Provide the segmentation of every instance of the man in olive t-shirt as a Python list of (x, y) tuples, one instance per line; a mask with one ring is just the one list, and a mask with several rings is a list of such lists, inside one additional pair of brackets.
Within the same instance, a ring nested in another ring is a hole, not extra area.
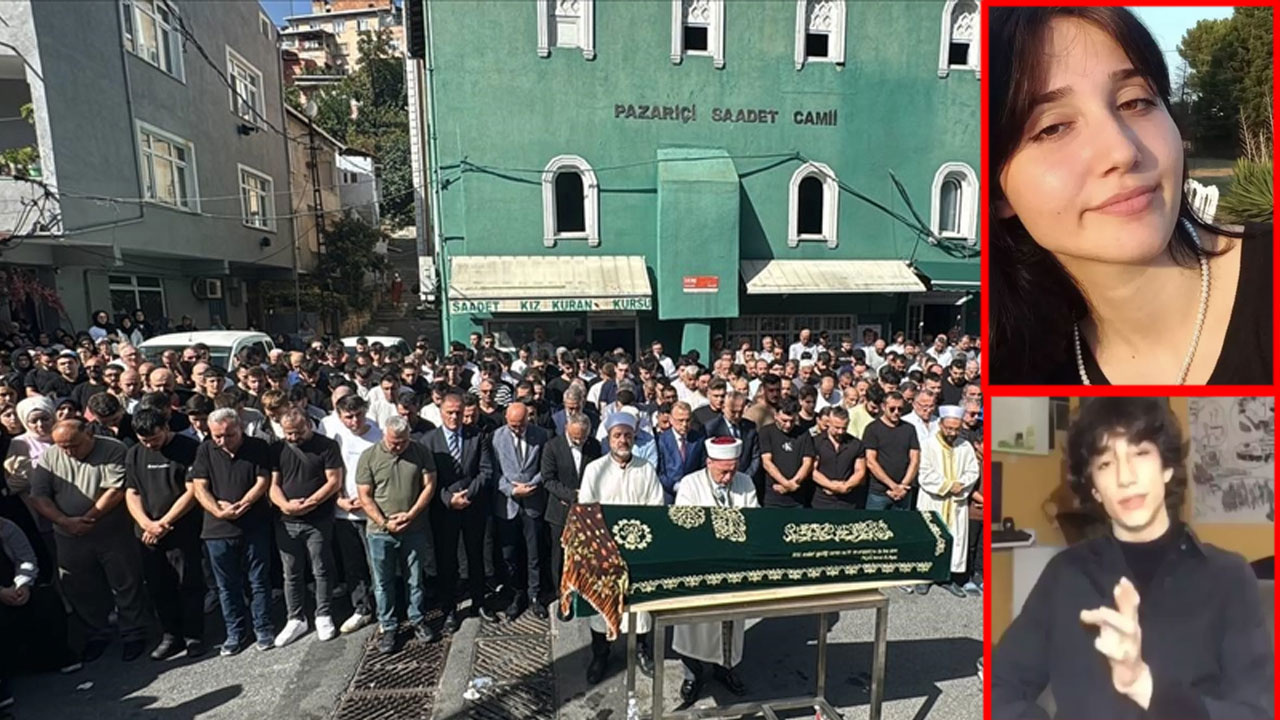
[(366, 450), (358, 461), (356, 483), (362, 506), (368, 518), (367, 535), (379, 620), (382, 632), (378, 647), (385, 654), (396, 650), (395, 582), (397, 571), (406, 578), (409, 597), (407, 612), (416, 636), (426, 642), (434, 641), (439, 636), (425, 621), (425, 581), (423, 567), (429, 547), (426, 510), (435, 489), (436, 471), (434, 456), (422, 444), (411, 441), (409, 424), (397, 416), (386, 419), (382, 441)]
[(91, 435), (82, 419), (66, 419), (56, 424), (51, 437), (57, 446), (46, 451), (31, 476), (31, 500), (38, 512), (54, 524), (61, 584), (65, 598), (88, 627), (89, 638), (84, 651), (85, 662), (101, 656), (112, 634), (108, 618), (113, 608), (118, 608), (120, 634), (124, 643), (123, 658), (129, 662), (143, 652), (149, 616), (143, 585), (141, 564), (128, 514), (123, 507), (125, 476), (125, 447), (116, 440)]

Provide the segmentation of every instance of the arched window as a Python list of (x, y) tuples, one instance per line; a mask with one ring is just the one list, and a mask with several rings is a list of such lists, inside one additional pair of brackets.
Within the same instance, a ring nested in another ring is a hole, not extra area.
[(795, 68), (800, 71), (806, 62), (824, 62), (842, 65), (845, 60), (845, 41), (846, 13), (845, 0), (797, 0), (795, 52)]
[(837, 243), (839, 187), (837, 177), (829, 167), (820, 163), (810, 162), (803, 165), (793, 174), (789, 188), (788, 247), (796, 247), (802, 241), (823, 241), (830, 247), (835, 247)]
[(592, 247), (599, 245), (598, 202), (598, 185), (593, 171), (588, 163), (578, 156), (564, 155), (555, 158), (547, 165), (542, 174), (542, 188), (544, 223), (544, 246), (553, 248), (557, 240), (587, 240)]
[(538, 54), (541, 58), (550, 56), (552, 48), (558, 47), (571, 48), (580, 48), (585, 59), (593, 60), (595, 56), (594, 35), (594, 0), (536, 0), (538, 39)]
[(672, 21), (671, 60), (672, 64), (680, 64), (686, 56), (711, 56), (714, 68), (723, 69), (725, 62), (724, 39), (724, 0), (672, 0)]
[(947, 0), (944, 6), (941, 21), (938, 73), (939, 77), (947, 77), (951, 70), (973, 70), (976, 76), (980, 76), (980, 15), (979, 0)]
[(973, 244), (977, 244), (977, 218), (978, 186), (976, 174), (967, 164), (953, 162), (944, 164), (935, 174), (931, 195), (931, 229), (935, 235), (944, 238), (964, 239)]

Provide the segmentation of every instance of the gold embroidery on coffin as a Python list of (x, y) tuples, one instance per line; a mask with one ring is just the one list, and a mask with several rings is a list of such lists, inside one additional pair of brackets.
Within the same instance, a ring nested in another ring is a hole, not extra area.
[(740, 509), (715, 507), (710, 509), (714, 534), (717, 539), (735, 542), (743, 542), (747, 541), (746, 528), (746, 521)]
[(700, 526), (704, 524), (706, 520), (705, 508), (698, 506), (671, 506), (668, 510), (669, 518), (673, 524), (685, 529), (692, 529)]
[(858, 522), (841, 524), (827, 523), (790, 523), (783, 527), (783, 541), (789, 543), (826, 542), (834, 541), (852, 543), (891, 540), (895, 535), (884, 520), (867, 520)]
[(653, 538), (652, 532), (648, 526), (635, 519), (623, 519), (613, 526), (613, 536), (615, 541), (624, 548), (628, 550), (642, 550), (650, 544)]
[(785, 579), (793, 581), (816, 580), (824, 576), (834, 578), (843, 575), (850, 576), (898, 572), (928, 572), (933, 564), (927, 561), (910, 563), (891, 562), (825, 566), (799, 569), (793, 568), (783, 568), (702, 574), (664, 578), (633, 583), (630, 588), (636, 593), (647, 594), (661, 590), (672, 591), (682, 588), (695, 589), (704, 586), (718, 586), (722, 584), (737, 584), (746, 581), (759, 584), (762, 580), (779, 581)]
[(922, 514), (930, 530), (934, 536), (936, 541), (935, 548), (935, 556), (940, 556), (944, 553), (946, 545), (940, 529), (937, 525), (932, 511), (923, 511)]

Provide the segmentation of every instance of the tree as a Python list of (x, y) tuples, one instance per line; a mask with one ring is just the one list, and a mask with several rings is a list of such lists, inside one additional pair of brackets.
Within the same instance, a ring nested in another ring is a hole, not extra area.
[(1236, 156), (1241, 120), (1255, 127), (1270, 123), (1272, 75), (1272, 36), (1271, 9), (1266, 7), (1236, 7), (1230, 19), (1202, 20), (1186, 32), (1177, 50), (1189, 67), (1186, 83), (1188, 106), (1182, 109), (1198, 153)]
[[(389, 30), (361, 33), (357, 45), (361, 59), (357, 67), (339, 83), (313, 92), (309, 98), (317, 105), (316, 124), (344, 144), (373, 155), (382, 168), (382, 185), (381, 218), (393, 227), (402, 227), (414, 221), (414, 199), (410, 167), (408, 114), (403, 60), (392, 51)], [(298, 104), (296, 96), (289, 101)]]
[(372, 226), (355, 214), (345, 213), (340, 219), (330, 221), (323, 233), (325, 251), (320, 255), (315, 275), (326, 279), (331, 289), (343, 298), (348, 308), (360, 308), (358, 299), (364, 297), (363, 288), (366, 273), (372, 273), (384, 269), (386, 265), (385, 257), (375, 251), (376, 245), (387, 238), (380, 229)]

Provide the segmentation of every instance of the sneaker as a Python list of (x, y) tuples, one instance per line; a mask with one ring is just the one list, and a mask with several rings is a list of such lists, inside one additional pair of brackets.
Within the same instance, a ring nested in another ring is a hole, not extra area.
[(205, 653), (205, 647), (203, 641), (192, 638), (185, 641), (186, 656), (188, 659), (192, 659), (200, 657)]
[(932, 584), (923, 584), (916, 588), (915, 589), (916, 594), (923, 596), (928, 595), (932, 587)]
[(238, 654), (245, 648), (245, 642), (233, 640), (228, 640), (220, 647), (219, 654), (220, 657), (230, 657)]
[(275, 636), (274, 643), (274, 647), (283, 647), (295, 641), (308, 631), (308, 625), (306, 620), (290, 619), (280, 633)]
[(963, 599), (968, 597), (964, 589), (959, 585), (953, 582), (942, 586), (955, 597)]
[(369, 614), (363, 614), (359, 612), (355, 612), (348, 618), (343, 623), (340, 628), (341, 633), (346, 634), (352, 633), (369, 624), (373, 620), (373, 616)]
[(77, 660), (59, 668), (59, 672), (62, 674), (71, 674), (79, 671), (83, 668), (83, 664)]
[(913, 586), (901, 586), (901, 590), (906, 594), (914, 594), (915, 590)]
[(276, 647), (271, 638), (265, 638), (256, 642), (255, 646), (258, 651), (263, 652), (268, 651)]
[(963, 587), (965, 593), (970, 596), (980, 596), (982, 591), (978, 585), (972, 581), (968, 581)]
[(379, 637), (377, 645), (378, 651), (384, 655), (394, 653), (396, 649), (396, 632), (393, 628), (392, 630), (384, 630)]
[(315, 625), (317, 636), (320, 641), (327, 641), (332, 639), (336, 636), (337, 632), (331, 616), (321, 615), (316, 617), (315, 621)]

